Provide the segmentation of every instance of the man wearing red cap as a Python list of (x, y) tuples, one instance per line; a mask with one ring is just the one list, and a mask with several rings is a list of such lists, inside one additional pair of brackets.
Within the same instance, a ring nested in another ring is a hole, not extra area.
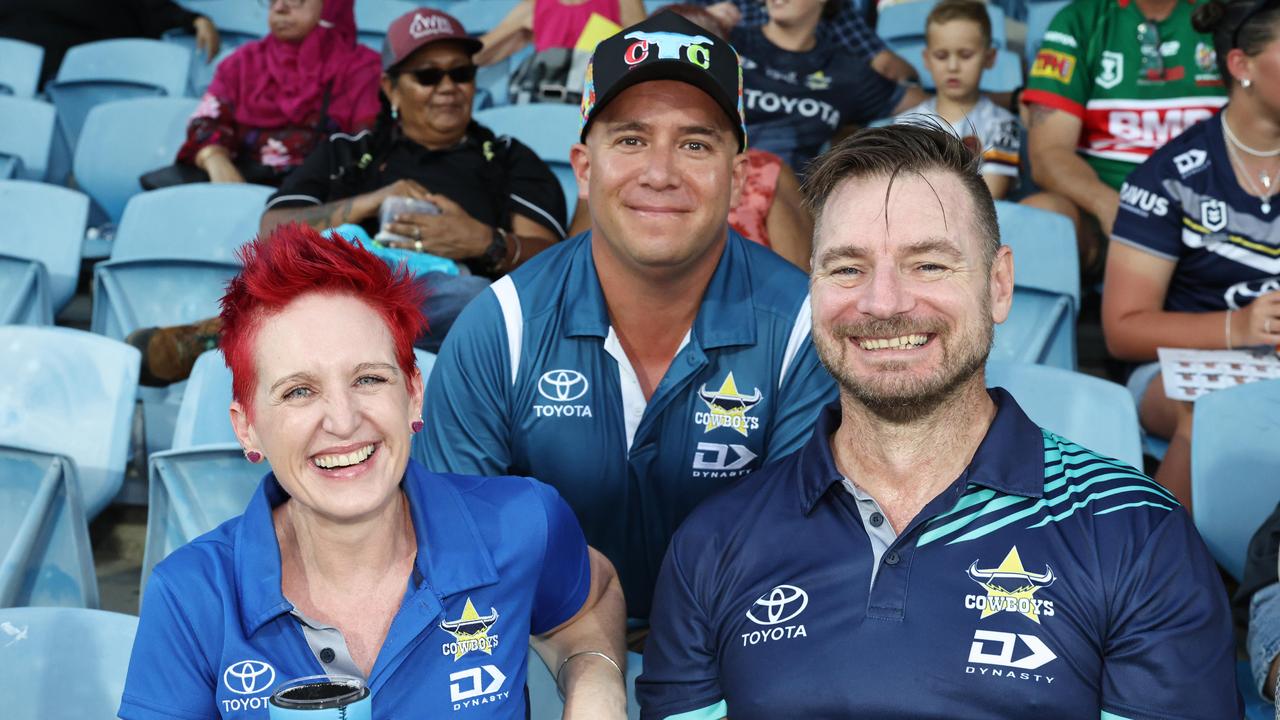
[(809, 341), (810, 318), (805, 274), (773, 253), (729, 230), (726, 216), (744, 184), (746, 143), (738, 55), (729, 44), (673, 13), (661, 13), (599, 43), (584, 80), (582, 142), (570, 152), (581, 194), (589, 201), (592, 231), (549, 249), (480, 295), (459, 317), (442, 349), (427, 390), (426, 431), (420, 435), (428, 468), (459, 473), (531, 475), (556, 487), (578, 516), (589, 543), (610, 558), (621, 576), (630, 617), (647, 618), (654, 582), (671, 533), (695, 504), (727, 483), (795, 450), (807, 437), (819, 406), (835, 396), (832, 380), (820, 367)]

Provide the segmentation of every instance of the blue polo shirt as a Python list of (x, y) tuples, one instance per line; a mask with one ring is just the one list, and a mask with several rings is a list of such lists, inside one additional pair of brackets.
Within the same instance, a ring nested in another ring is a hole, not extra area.
[(745, 479), (697, 508), (675, 535), (659, 581), (637, 694), (644, 718), (884, 718), (1227, 719), (1243, 715), (1235, 685), (1234, 646), (1225, 590), (1213, 562), (1185, 512), (1165, 489), (1123, 463), (1099, 456), (1034, 425), (1005, 391), (992, 389), (999, 411), (968, 468), (896, 537), (881, 556), (873, 582), (870, 531), (832, 458), (829, 439), (841, 422), (838, 404), (827, 409), (805, 449)]
[[(552, 488), (528, 478), (485, 478), (433, 474), (410, 460), (402, 487), (408, 499), (418, 547), (411, 580), (368, 679), (375, 718), (526, 718), (525, 682), (529, 635), (548, 632), (577, 614), (589, 593), (590, 573), (586, 545), (572, 513)], [(288, 498), (272, 474), (268, 474), (244, 513), (174, 552), (156, 567), (148, 582), (119, 715), (127, 720), (228, 718), (266, 720), (271, 691), (286, 680), (327, 672), (326, 662), (307, 641), (293, 605), (282, 595), (280, 554), (270, 511)]]
[(613, 329), (592, 258), (590, 232), (551, 247), (480, 295), (464, 310), (446, 339), (430, 378), (425, 407), (426, 429), (417, 436), (426, 465), (434, 470), (483, 475), (528, 474), (554, 486), (577, 514), (589, 543), (608, 557), (619, 572), (631, 617), (647, 617), (654, 583), (671, 533), (699, 501), (725, 484), (801, 447), (821, 406), (835, 395), (834, 382), (821, 366), (811, 345), (807, 276), (774, 253), (731, 231), (690, 332), (648, 402)]

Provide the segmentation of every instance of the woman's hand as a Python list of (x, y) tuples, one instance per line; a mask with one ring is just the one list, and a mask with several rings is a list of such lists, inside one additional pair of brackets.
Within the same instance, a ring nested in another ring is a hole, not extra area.
[(209, 145), (199, 151), (195, 158), (195, 164), (209, 174), (210, 181), (214, 183), (245, 183), (244, 178), (231, 160), (229, 152), (223, 147), (219, 145)]
[(1236, 347), (1261, 345), (1280, 346), (1280, 291), (1264, 294), (1256, 299), (1242, 310), (1234, 313), (1232, 319), (1232, 345)]
[(412, 240), (393, 244), (399, 247), (424, 252), (455, 260), (481, 257), (493, 241), (493, 228), (473, 218), (454, 201), (444, 196), (426, 192), (423, 199), (433, 203), (442, 210), (440, 214), (409, 213), (400, 215), (386, 228), (394, 233)]
[(193, 23), (195, 34), (196, 47), (205, 53), (207, 63), (212, 63), (220, 51), (220, 35), (214, 23), (208, 17), (198, 16)]

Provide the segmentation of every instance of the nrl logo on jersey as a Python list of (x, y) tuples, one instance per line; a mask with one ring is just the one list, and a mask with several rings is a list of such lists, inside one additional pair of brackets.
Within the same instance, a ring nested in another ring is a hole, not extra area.
[(745, 437), (749, 436), (749, 431), (759, 429), (759, 419), (748, 414), (763, 398), (759, 388), (755, 388), (751, 395), (745, 395), (739, 392), (733, 373), (729, 372), (723, 383), (715, 390), (708, 390), (707, 385), (703, 384), (698, 393), (699, 397), (706, 406), (708, 411), (694, 412), (694, 422), (708, 432), (718, 428), (731, 428)]
[(1095, 82), (1101, 87), (1107, 89), (1114, 88), (1123, 81), (1124, 58), (1122, 53), (1111, 51), (1103, 51), (1100, 64), (1100, 70)]
[(1210, 232), (1218, 232), (1224, 230), (1228, 223), (1228, 209), (1226, 204), (1223, 200), (1208, 198), (1201, 201), (1201, 225)]
[(1027, 571), (1022, 563), (1018, 549), (1014, 545), (997, 568), (979, 569), (979, 561), (975, 560), (967, 570), (968, 577), (987, 591), (985, 595), (970, 594), (965, 597), (965, 608), (981, 610), (980, 620), (1004, 612), (1021, 614), (1039, 624), (1041, 615), (1052, 617), (1055, 613), (1053, 601), (1039, 599), (1034, 597), (1037, 592), (1053, 584), (1057, 578), (1047, 563), (1043, 573), (1034, 573)]

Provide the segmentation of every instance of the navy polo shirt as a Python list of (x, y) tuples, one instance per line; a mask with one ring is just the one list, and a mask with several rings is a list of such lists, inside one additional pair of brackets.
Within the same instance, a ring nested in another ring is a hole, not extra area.
[(811, 319), (806, 275), (770, 250), (730, 232), (692, 327), (651, 397), (645, 399), (635, 372), (613, 329), (593, 259), (590, 232), (547, 249), (470, 302), (449, 333), (430, 377), (424, 410), (426, 429), (415, 438), (415, 449), (432, 470), (484, 475), (528, 474), (554, 486), (575, 511), (589, 543), (609, 558), (619, 573), (630, 617), (647, 617), (653, 588), (671, 534), (698, 502), (726, 484), (796, 450), (806, 441), (820, 408), (836, 395), (834, 381), (819, 363), (809, 338)]
[(968, 468), (903, 530), (882, 555), (873, 584), (871, 543), (856, 505), (832, 459), (829, 438), (841, 423), (838, 404), (826, 410), (805, 449), (745, 479), (699, 506), (675, 534), (661, 573), (638, 691), (643, 718), (890, 718), (1221, 719), (1242, 717), (1234, 676), (1234, 646), (1225, 590), (1210, 556), (1185, 513), (1166, 490), (1125, 464), (1101, 457), (1033, 424), (1004, 390), (993, 389), (998, 413)]
[[(585, 541), (571, 511), (550, 487), (529, 478), (434, 475), (411, 459), (402, 486), (410, 506), (418, 548), (411, 580), (368, 679), (375, 718), (526, 718), (525, 687), (529, 635), (545, 633), (570, 619), (582, 607), (590, 587), (590, 568)], [(119, 715), (127, 719), (268, 718), (267, 699), (279, 684), (298, 677), (325, 673), (324, 664), (306, 638), (293, 606), (282, 594), (280, 554), (270, 511), (288, 498), (272, 474), (267, 475), (244, 513), (174, 552), (156, 567), (147, 586)]]

